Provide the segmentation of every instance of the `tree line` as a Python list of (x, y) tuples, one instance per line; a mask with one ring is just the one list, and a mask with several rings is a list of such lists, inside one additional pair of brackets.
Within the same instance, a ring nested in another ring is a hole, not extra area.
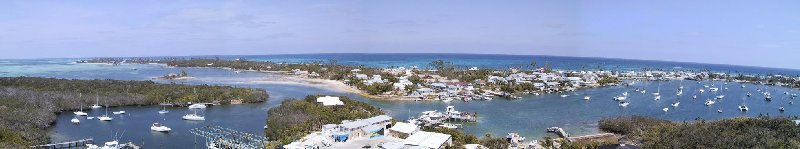
[(224, 104), (236, 99), (246, 102), (258, 102), (267, 100), (268, 96), (264, 90), (221, 86), (197, 85), (159, 84), (149, 81), (90, 80), (76, 80), (29, 77), (13, 77), (9, 78), (0, 78), (0, 148), (22, 148), (32, 145), (46, 143), (48, 134), (45, 130), (54, 124), (56, 119), (56, 113), (69, 110), (76, 110), (82, 108), (87, 109), (98, 100), (101, 105), (106, 106), (151, 105), (166, 102), (176, 103), (183, 102), (205, 102), (220, 101)]

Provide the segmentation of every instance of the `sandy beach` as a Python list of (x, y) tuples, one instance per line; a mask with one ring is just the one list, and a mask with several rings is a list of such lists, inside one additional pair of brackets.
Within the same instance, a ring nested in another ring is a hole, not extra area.
[(358, 94), (362, 96), (366, 97), (370, 99), (381, 100), (396, 100), (413, 101), (417, 98), (412, 97), (396, 96), (372, 95), (366, 93), (354, 87), (348, 85), (343, 82), (335, 80), (318, 79), (314, 78), (310, 78), (303, 76), (291, 75), (280, 73), (272, 72), (268, 72), (278, 74), (277, 77), (266, 78), (263, 80), (252, 81), (253, 83), (276, 84), (283, 84), (300, 85), (325, 88), (330, 89), (337, 91), (352, 93)]

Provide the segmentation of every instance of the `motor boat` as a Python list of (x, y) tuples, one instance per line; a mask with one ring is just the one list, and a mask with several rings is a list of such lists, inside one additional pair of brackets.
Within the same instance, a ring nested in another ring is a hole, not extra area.
[(627, 97), (623, 96), (617, 96), (619, 97), (614, 97), (614, 100), (623, 101), (621, 100), (626, 100)]
[(167, 132), (171, 131), (171, 128), (168, 127), (160, 124), (158, 123), (153, 123), (150, 128), (152, 131), (163, 132)]
[(726, 96), (724, 95), (720, 95), (716, 96), (716, 99), (722, 99)]
[(116, 115), (122, 114), (125, 114), (125, 111), (117, 111), (115, 112), (111, 112)]
[(561, 95), (562, 98), (568, 97), (570, 95)]
[(715, 101), (708, 99), (710, 100), (708, 100), (704, 103), (707, 107), (708, 106), (715, 104)]
[(749, 109), (746, 105), (743, 105), (739, 106), (740, 111), (748, 111)]
[(620, 101), (619, 106), (623, 107), (627, 107), (629, 104), (629, 102), (623, 102), (625, 101), (621, 102)]
[(590, 100), (591, 97), (590, 96), (586, 96), (585, 95), (584, 100)]
[(670, 104), (674, 107), (678, 107), (680, 103), (681, 102), (677, 102)]
[(663, 108), (662, 111), (667, 112), (669, 109), (670, 108)]
[(655, 99), (653, 100), (660, 100), (661, 98), (661, 96), (655, 96)]
[(80, 120), (76, 117), (75, 117), (72, 119), (71, 120), (72, 123), (76, 123), (76, 124), (80, 123)]
[(202, 116), (198, 115), (196, 109), (193, 114), (187, 114), (181, 117), (185, 120), (198, 121), (203, 121), (205, 120), (204, 116)]
[(785, 110), (783, 106), (781, 106), (777, 109), (781, 112), (784, 112)]

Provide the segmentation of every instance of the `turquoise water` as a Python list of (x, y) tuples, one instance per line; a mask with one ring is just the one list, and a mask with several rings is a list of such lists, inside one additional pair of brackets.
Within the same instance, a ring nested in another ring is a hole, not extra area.
[[(122, 140), (143, 143), (146, 148), (185, 148), (201, 142), (187, 131), (192, 128), (208, 125), (218, 125), (256, 134), (263, 134), (263, 126), (267, 117), (266, 111), (288, 98), (300, 98), (310, 94), (325, 94), (346, 95), (381, 108), (395, 118), (403, 120), (427, 110), (443, 110), (446, 105), (454, 105), (458, 110), (479, 113), (479, 120), (476, 124), (465, 125), (464, 131), (481, 136), (486, 133), (501, 135), (510, 132), (517, 132), (529, 138), (539, 138), (546, 135), (545, 128), (555, 126), (564, 128), (570, 133), (577, 135), (597, 133), (597, 119), (622, 115), (645, 115), (677, 121), (691, 121), (697, 118), (708, 119), (716, 119), (743, 116), (756, 116), (762, 114), (787, 116), (800, 114), (799, 105), (788, 105), (789, 98), (782, 92), (800, 93), (797, 89), (771, 87), (767, 88), (773, 93), (774, 102), (767, 102), (754, 90), (765, 86), (747, 84), (744, 89), (734, 82), (726, 86), (730, 89), (714, 93), (706, 92), (694, 100), (689, 98), (703, 85), (725, 86), (723, 82), (702, 82), (698, 84), (693, 81), (638, 82), (635, 86), (629, 87), (622, 86), (590, 89), (567, 93), (572, 96), (562, 98), (559, 93), (537, 96), (526, 96), (520, 100), (503, 100), (443, 103), (439, 102), (422, 102), (408, 101), (402, 102), (369, 100), (359, 96), (318, 87), (281, 84), (271, 84), (255, 83), (251, 81), (275, 79), (275, 74), (252, 72), (235, 73), (224, 69), (196, 68), (173, 68), (156, 65), (124, 65), (116, 66), (97, 64), (70, 64), (71, 59), (48, 59), (46, 60), (7, 60), (0, 62), (0, 70), (4, 76), (32, 76), (83, 79), (106, 79), (145, 80), (171, 72), (185, 70), (197, 79), (173, 81), (176, 83), (229, 85), (241, 87), (263, 88), (269, 91), (271, 97), (269, 101), (262, 103), (219, 106), (211, 107), (205, 111), (207, 122), (189, 122), (180, 120), (180, 116), (187, 112), (185, 108), (169, 108), (170, 113), (163, 116), (156, 113), (161, 107), (155, 106), (137, 106), (112, 108), (108, 111), (125, 110), (128, 114), (119, 116), (111, 122), (102, 122), (82, 119), (81, 125), (74, 125), (68, 122), (73, 117), (71, 113), (60, 114), (51, 134), (53, 141), (65, 141), (92, 137), (100, 141), (107, 141), (113, 132), (124, 133)], [(631, 104), (628, 108), (620, 108), (611, 98), (625, 91), (629, 91)], [(148, 128), (154, 121), (173, 128), (173, 132), (167, 134), (151, 132)], [(724, 99), (709, 107), (702, 105), (706, 98), (712, 98), (718, 94), (726, 94)], [(656, 102), (651, 94), (659, 85), (663, 98)], [(679, 83), (685, 86), (685, 95), (681, 97), (674, 96)], [(735, 107), (745, 102), (752, 111), (740, 112)], [(644, 87), (649, 89), (647, 94), (636, 93), (632, 90)], [(669, 105), (675, 100), (681, 101), (680, 106), (674, 109)], [(787, 111), (782, 113), (776, 109), (784, 104)], [(587, 102), (581, 99), (587, 94), (593, 98)], [(755, 96), (748, 98), (744, 95), (749, 91)], [(671, 107), (667, 113), (660, 110), (666, 107)], [(93, 115), (104, 111), (98, 110), (89, 113)], [(158, 82), (167, 83), (172, 81), (159, 80)], [(715, 112), (721, 108), (723, 113)]]

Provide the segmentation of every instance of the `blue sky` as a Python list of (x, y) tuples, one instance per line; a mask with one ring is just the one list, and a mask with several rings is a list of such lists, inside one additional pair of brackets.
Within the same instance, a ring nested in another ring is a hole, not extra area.
[(0, 58), (42, 58), (65, 57), (207, 55), (323, 53), (482, 53), (624, 58), (760, 66), (800, 69), (800, 63), (795, 60), (800, 54), (800, 1), (679, 0), (663, 1), (616, 0), (593, 1), (535, 0), (513, 1), (290, 1), (28, 1), (12, 1), (0, 1)]

